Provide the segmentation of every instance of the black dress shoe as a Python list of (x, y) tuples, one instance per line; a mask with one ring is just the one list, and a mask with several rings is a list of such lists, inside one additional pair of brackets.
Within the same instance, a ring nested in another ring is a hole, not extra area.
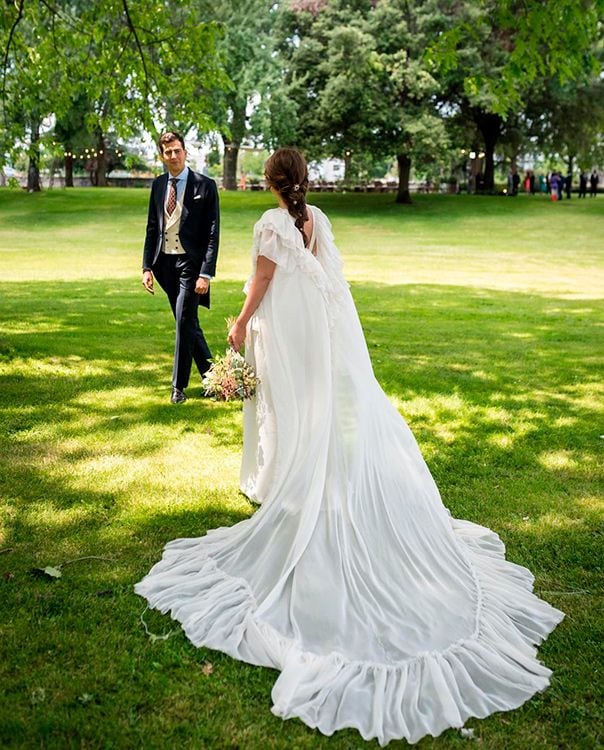
[(184, 392), (177, 388), (173, 386), (170, 401), (174, 404), (182, 403), (187, 400)]

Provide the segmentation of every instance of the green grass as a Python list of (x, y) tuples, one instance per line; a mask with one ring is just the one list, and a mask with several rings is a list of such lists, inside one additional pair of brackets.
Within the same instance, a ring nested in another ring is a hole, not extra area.
[[(198, 399), (200, 385), (189, 388), (190, 401), (177, 409), (168, 403), (173, 333), (166, 298), (143, 293), (139, 272), (147, 192), (85, 189), (32, 195), (0, 190), (0, 595), (0, 746), (10, 748), (330, 748), (378, 748), (350, 729), (326, 738), (297, 721), (283, 722), (270, 714), (270, 690), (277, 673), (240, 663), (214, 651), (193, 648), (169, 618), (150, 611), (144, 616), (155, 634), (176, 630), (167, 640), (151, 642), (138, 619), (145, 605), (131, 590), (172, 538), (202, 535), (208, 528), (235, 523), (254, 511), (237, 489), (241, 436), (240, 408)], [(604, 200), (551, 203), (544, 199), (421, 196), (412, 208), (395, 206), (390, 195), (316, 195), (313, 200), (330, 214), (366, 334), (377, 377), (412, 427), (451, 513), (494, 528), (507, 544), (508, 558), (534, 571), (537, 592), (568, 615), (540, 650), (540, 657), (554, 672), (551, 688), (516, 711), (471, 722), (481, 748), (499, 750), (594, 749), (602, 739), (602, 580), (602, 323)], [(248, 268), (252, 225), (272, 200), (265, 194), (223, 195), (223, 235), (212, 312), (202, 311), (202, 323), (215, 352), (224, 348), (225, 316), (237, 313)], [(104, 557), (68, 564), (57, 582), (32, 577), (30, 570), (90, 555)], [(452, 730), (421, 742), (418, 748), (459, 749), (469, 743)]]

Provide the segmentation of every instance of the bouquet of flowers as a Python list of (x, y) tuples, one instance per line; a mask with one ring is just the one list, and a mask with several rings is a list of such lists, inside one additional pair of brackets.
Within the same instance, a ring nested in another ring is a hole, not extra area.
[(212, 367), (203, 375), (203, 384), (206, 395), (212, 396), (217, 400), (224, 401), (243, 400), (254, 396), (259, 380), (250, 364), (244, 358), (241, 354), (231, 348), (226, 350), (225, 355), (214, 357)]

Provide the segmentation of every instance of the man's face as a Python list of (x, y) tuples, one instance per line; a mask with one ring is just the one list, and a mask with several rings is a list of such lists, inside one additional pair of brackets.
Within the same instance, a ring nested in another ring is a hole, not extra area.
[(172, 176), (180, 174), (185, 166), (186, 152), (177, 139), (166, 144), (162, 144), (163, 152), (161, 158), (163, 162)]

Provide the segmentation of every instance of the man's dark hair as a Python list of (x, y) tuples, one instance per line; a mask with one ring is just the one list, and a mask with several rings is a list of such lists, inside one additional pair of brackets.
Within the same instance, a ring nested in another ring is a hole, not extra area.
[(185, 149), (185, 145), (183, 137), (175, 131), (167, 131), (161, 135), (158, 141), (159, 149), (162, 156), (164, 151), (164, 146), (174, 142), (175, 141), (179, 141), (184, 151)]

